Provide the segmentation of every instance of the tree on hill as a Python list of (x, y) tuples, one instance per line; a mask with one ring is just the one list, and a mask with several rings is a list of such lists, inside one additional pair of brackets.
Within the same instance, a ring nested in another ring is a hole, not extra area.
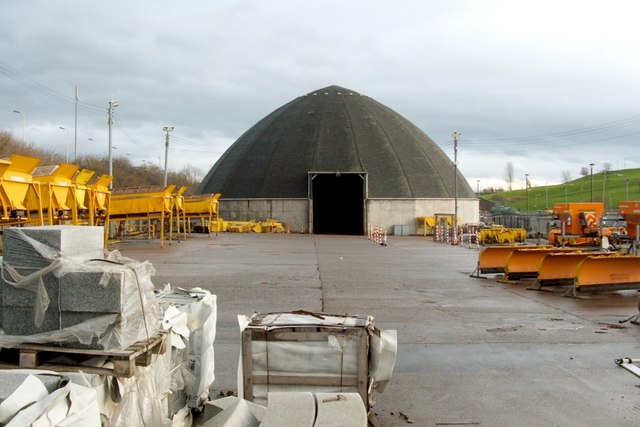
[(507, 162), (507, 164), (505, 168), (504, 177), (505, 181), (507, 182), (508, 190), (512, 192), (512, 186), (514, 178), (514, 168), (512, 162)]
[[(149, 163), (138, 166), (133, 165), (129, 158), (117, 156), (112, 158), (112, 167), (114, 178), (113, 184), (114, 188), (149, 186), (162, 186), (164, 182), (164, 170)], [(64, 157), (51, 150), (44, 150), (36, 147), (31, 144), (25, 144), (15, 139), (8, 132), (0, 132), (0, 158), (9, 158), (13, 153), (41, 159), (40, 166), (60, 164), (65, 161)], [(169, 170), (167, 174), (167, 184), (174, 184), (178, 187), (187, 186), (186, 194), (192, 194), (196, 189), (201, 179), (204, 175), (203, 171), (191, 165), (187, 165), (177, 172)], [(94, 179), (109, 173), (109, 167), (108, 156), (97, 157), (93, 156), (79, 156), (76, 163), (82, 169), (87, 169), (95, 172)]]

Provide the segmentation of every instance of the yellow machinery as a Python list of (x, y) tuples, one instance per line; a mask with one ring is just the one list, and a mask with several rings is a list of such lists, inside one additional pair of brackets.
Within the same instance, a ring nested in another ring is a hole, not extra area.
[(523, 278), (533, 278), (537, 277), (539, 264), (546, 254), (553, 253), (570, 252), (572, 249), (564, 248), (540, 247), (532, 247), (530, 248), (523, 248), (512, 251), (508, 257), (505, 264), (503, 280), (517, 280)]
[(266, 221), (262, 221), (260, 224), (261, 228), (261, 232), (266, 233), (280, 233), (284, 232), (284, 226), (279, 222), (273, 219), (267, 219)]
[(33, 180), (32, 173), (36, 168), (40, 161), (39, 159), (20, 155), (12, 155), (9, 160), (0, 160), (0, 202), (2, 210), (2, 216), (0, 219), (0, 225), (12, 225), (23, 224), (29, 221), (29, 209), (27, 206), (27, 196), (31, 198), (31, 207), (35, 216), (32, 221), (39, 225), (44, 225), (43, 208), (42, 203), (40, 183)]
[(173, 199), (173, 211), (175, 222), (176, 220), (177, 236), (178, 240), (180, 240), (180, 236), (181, 230), (183, 233), (183, 239), (186, 240), (187, 230), (187, 223), (185, 213), (184, 193), (186, 192), (188, 186), (181, 186), (181, 187), (173, 191), (171, 195)]
[(591, 256), (586, 258), (578, 265), (574, 282), (572, 287), (568, 294), (576, 296), (577, 292), (593, 292), (632, 289), (640, 289), (640, 256), (632, 255), (616, 255), (610, 256)]
[(78, 220), (80, 225), (92, 225), (90, 220), (91, 214), (90, 209), (91, 195), (91, 191), (88, 186), (88, 183), (95, 174), (95, 172), (87, 169), (82, 169), (74, 175), (73, 181), (75, 188), (75, 197), (77, 204)]
[(434, 234), (434, 231), (436, 223), (435, 217), (431, 216), (427, 217), (417, 217), (416, 219), (423, 229), (423, 236), (432, 235)]
[(252, 232), (256, 226), (256, 222), (252, 221), (224, 221), (227, 223), (225, 228), (227, 232), (243, 233), (244, 232)]
[(27, 197), (27, 207), (30, 212), (30, 222), (37, 222), (38, 219), (32, 220), (33, 213), (36, 212), (41, 203), (46, 222), (50, 225), (55, 225), (69, 223), (76, 226), (78, 222), (78, 208), (73, 178), (78, 170), (79, 166), (66, 163), (60, 165), (46, 166), (42, 166), (35, 169), (32, 174), (34, 181), (40, 182), (41, 192), (40, 201), (34, 194), (29, 193)]
[[(169, 225), (169, 240), (171, 240), (174, 208), (174, 197), (175, 185), (170, 185), (165, 188), (160, 186), (155, 186), (115, 189), (112, 191), (109, 209), (109, 222), (116, 222), (119, 236), (142, 234), (144, 225), (149, 238), (155, 235), (155, 228), (154, 223), (160, 223), (160, 247), (163, 247), (166, 220)], [(138, 221), (138, 229), (124, 229), (129, 221)]]
[(505, 244), (522, 243), (526, 241), (526, 230), (523, 228), (507, 228), (501, 225), (491, 225), (493, 226), (481, 228), (478, 231), (479, 244), (492, 244), (501, 243)]
[(284, 232), (284, 226), (276, 220), (270, 219), (261, 222), (253, 221), (226, 221), (219, 218), (215, 223), (220, 226), (222, 231), (240, 233), (248, 232), (263, 233), (279, 233)]
[(111, 195), (109, 188), (109, 186), (114, 177), (108, 175), (101, 175), (94, 183), (86, 185), (89, 191), (89, 221), (90, 225), (102, 225), (106, 224), (108, 220)]
[(218, 228), (219, 222), (215, 221), (219, 216), (219, 204), (218, 200), (221, 196), (220, 192), (215, 194), (205, 194), (185, 196), (183, 201), (184, 203), (184, 210), (187, 223), (187, 229), (191, 231), (191, 220), (199, 219), (201, 230), (210, 233), (212, 230), (216, 232), (222, 231)]

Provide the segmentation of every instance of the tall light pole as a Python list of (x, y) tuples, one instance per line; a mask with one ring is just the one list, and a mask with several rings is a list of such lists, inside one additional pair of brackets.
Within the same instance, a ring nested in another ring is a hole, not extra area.
[(591, 163), (589, 164), (590, 168), (590, 188), (590, 201), (593, 202), (593, 169), (594, 163)]
[(95, 158), (95, 141), (91, 138), (87, 138), (89, 139), (87, 140), (92, 142), (92, 157)]
[(60, 126), (59, 125), (59, 129), (64, 130), (66, 133), (66, 161), (68, 164), (69, 160), (69, 138), (68, 129), (64, 127)]
[(13, 110), (14, 113), (20, 114), (22, 115), (23, 123), (23, 130), (22, 141), (24, 145), (26, 142), (25, 134), (26, 122), (26, 115), (22, 112), (17, 110)]
[(479, 184), (480, 180), (478, 178), (477, 181), (477, 196), (479, 199), (479, 192), (480, 194), (479, 189)]
[(626, 199), (628, 202), (629, 198), (629, 179), (627, 179), (629, 178), (625, 179), (626, 189)]
[[(118, 107), (118, 103), (115, 99), (108, 102), (109, 106), (108, 113), (108, 151), (109, 171), (109, 175), (113, 177), (112, 152), (113, 147), (112, 146), (112, 136), (113, 114), (113, 108)], [(109, 184), (109, 190), (113, 189), (113, 178)]]
[(168, 156), (169, 142), (170, 138), (169, 133), (175, 129), (174, 126), (166, 126), (162, 128), (164, 129), (162, 130), (166, 132), (165, 149), (165, 157), (164, 178), (164, 186), (166, 189), (167, 185), (167, 174)]
[(548, 182), (545, 182), (545, 209), (549, 208), (548, 207)]
[(457, 137), (461, 135), (461, 132), (455, 131), (452, 134), (454, 141), (454, 221), (453, 219), (454, 236), (453, 240), (454, 244), (457, 244), (457, 236), (458, 222), (457, 224), (458, 216), (458, 187), (457, 164)]
[(78, 109), (79, 95), (78, 86), (76, 86), (75, 89), (75, 116), (74, 137), (74, 164), (78, 163), (77, 162), (77, 139), (78, 117)]
[(525, 185), (526, 203), (526, 212), (528, 215), (529, 211), (529, 182), (528, 178), (529, 174), (525, 174)]
[(602, 202), (604, 207), (606, 208), (605, 190), (606, 184), (607, 170), (605, 169), (603, 169), (602, 176)]

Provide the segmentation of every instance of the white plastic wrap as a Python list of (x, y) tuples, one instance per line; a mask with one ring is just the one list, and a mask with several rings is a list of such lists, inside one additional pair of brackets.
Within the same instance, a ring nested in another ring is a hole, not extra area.
[(91, 318), (73, 326), (29, 335), (8, 335), (0, 332), (0, 347), (10, 347), (25, 343), (35, 343), (39, 344), (62, 343), (68, 346), (74, 343), (110, 351), (122, 350), (139, 341), (150, 339), (159, 332), (159, 308), (154, 293), (154, 286), (150, 278), (156, 271), (148, 261), (140, 262), (124, 257), (118, 251), (108, 252), (97, 258), (87, 258), (96, 255), (92, 252), (85, 257), (66, 258), (53, 249), (19, 231), (13, 231), (13, 238), (17, 236), (32, 248), (34, 253), (50, 262), (48, 266), (33, 271), (21, 266), (10, 265), (3, 259), (2, 277), (5, 286), (11, 286), (34, 293), (33, 320), (35, 326), (41, 325), (51, 302), (43, 281), (45, 275), (51, 273), (60, 278), (72, 273), (102, 273), (98, 284), (92, 283), (98, 296), (101, 285), (106, 286), (113, 274), (121, 273), (124, 277), (121, 299), (123, 303), (120, 313), (91, 313)]
[(217, 300), (216, 296), (205, 290), (198, 288), (187, 290), (178, 288), (173, 289), (168, 284), (158, 296), (159, 303), (164, 312), (162, 326), (164, 330), (169, 332), (169, 340), (172, 344), (174, 353), (172, 371), (172, 391), (184, 390), (188, 406), (194, 408), (201, 406), (208, 399), (209, 389), (215, 378), (214, 343), (216, 335), (217, 311)]
[[(78, 372), (66, 374), (73, 383), (92, 388), (97, 395), (97, 400), (100, 413), (108, 426), (145, 427), (149, 426), (170, 427), (173, 423), (172, 419), (173, 415), (169, 409), (167, 401), (171, 394), (170, 386), (171, 382), (171, 348), (163, 354), (153, 356), (151, 365), (145, 367), (137, 366), (133, 377), (123, 378)], [(191, 425), (191, 419), (183, 414), (176, 421), (176, 426), (186, 427)]]
[(36, 374), (56, 375), (54, 373), (43, 371), (33, 371), (33, 375), (28, 375), (22, 384), (0, 406), (0, 424), (12, 427), (30, 426), (35, 427), (70, 426), (101, 426), (100, 413), (95, 390), (66, 381), (60, 381), (60, 387), (49, 393)]

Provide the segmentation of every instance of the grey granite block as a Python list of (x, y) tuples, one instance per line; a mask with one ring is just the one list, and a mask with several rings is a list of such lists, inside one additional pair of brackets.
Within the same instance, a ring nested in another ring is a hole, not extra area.
[[(127, 324), (117, 320), (107, 327), (106, 331), (95, 331), (99, 336), (94, 336), (91, 343), (81, 343), (76, 340), (59, 343), (64, 347), (71, 347), (95, 349), (100, 350), (104, 350), (103, 342), (99, 343), (98, 341), (104, 339), (106, 334), (109, 338), (106, 345), (110, 347), (109, 350), (115, 351), (124, 350), (139, 340), (133, 331), (127, 329)], [(86, 312), (66, 312), (64, 311), (60, 313), (61, 327), (66, 328), (78, 325), (84, 322), (93, 320), (97, 318), (105, 315), (105, 313)]]
[(3, 254), (5, 263), (16, 266), (44, 267), (52, 263), (34, 249), (32, 245), (22, 237), (22, 233), (38, 242), (45, 244), (64, 257), (85, 260), (95, 258), (103, 258), (104, 234), (104, 227), (86, 226), (62, 226), (7, 228), (3, 231)]
[(49, 308), (45, 313), (44, 320), (40, 327), (36, 327), (35, 322), (35, 314), (32, 307), (10, 307), (4, 306), (2, 312), (2, 324), (4, 332), (9, 335), (29, 335), (56, 330), (60, 329), (60, 312), (56, 309)]
[[(7, 283), (7, 280), (14, 282), (13, 278), (9, 276), (7, 271), (3, 269), (0, 281), (0, 288), (2, 291), (2, 306), (25, 307), (33, 307), (35, 303), (36, 294), (29, 290), (17, 288)], [(59, 294), (60, 280), (51, 272), (42, 277), (45, 288), (50, 301), (49, 307), (57, 308), (59, 305)], [(38, 270), (31, 268), (17, 268), (19, 274), (25, 276)]]
[(60, 307), (62, 311), (77, 312), (112, 313), (120, 313), (123, 309), (123, 305), (124, 273), (118, 272), (110, 274), (106, 276), (108, 281), (105, 285), (99, 284), (104, 274), (101, 272), (73, 272), (67, 274), (60, 278)]
[(96, 318), (104, 315), (106, 313), (85, 312), (65, 311), (60, 312), (60, 324), (62, 328), (70, 327)]

